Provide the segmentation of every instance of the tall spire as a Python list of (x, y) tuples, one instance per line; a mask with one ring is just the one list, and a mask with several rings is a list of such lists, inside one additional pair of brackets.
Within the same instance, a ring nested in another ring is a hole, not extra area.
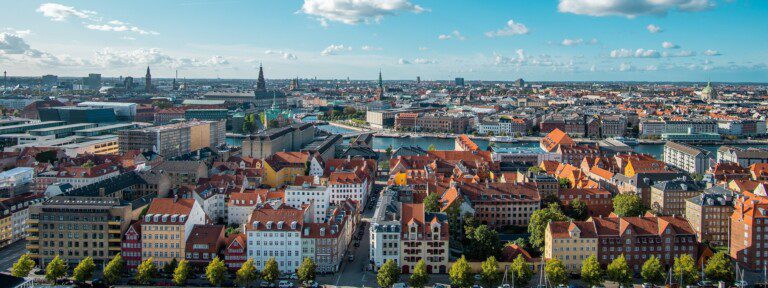
[(266, 91), (266, 86), (264, 77), (262, 64), (260, 63), (259, 69), (259, 73), (258, 77), (256, 90), (259, 91)]
[(151, 92), (152, 88), (151, 83), (151, 77), (150, 68), (148, 65), (146, 73), (145, 85), (145, 89), (147, 93)]
[(380, 68), (378, 80), (378, 85), (379, 89), (382, 89), (383, 91), (383, 86), (382, 73)]

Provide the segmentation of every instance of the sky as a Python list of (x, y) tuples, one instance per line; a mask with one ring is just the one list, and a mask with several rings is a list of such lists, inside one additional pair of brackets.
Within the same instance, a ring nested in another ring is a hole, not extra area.
[(48, 74), (63, 76), (84, 76), (90, 73), (100, 73), (106, 77), (129, 76), (142, 77), (149, 65), (155, 78), (173, 77), (177, 69), (180, 78), (256, 78), (261, 63), (267, 78), (376, 79), (380, 69), (385, 80), (415, 79), (442, 80), (460, 77), (471, 80), (586, 81), (673, 81), (768, 82), (768, 1), (760, 0), (300, 0), (69, 1), (63, 0), (57, 2), (0, 0), (0, 70), (8, 71), (8, 76), (37, 76)]

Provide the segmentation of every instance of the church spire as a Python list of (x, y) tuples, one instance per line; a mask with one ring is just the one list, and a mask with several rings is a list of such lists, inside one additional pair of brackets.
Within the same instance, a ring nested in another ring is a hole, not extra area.
[(379, 89), (382, 89), (383, 91), (383, 86), (382, 73), (380, 69), (379, 74), (378, 81), (378, 85)]
[(259, 69), (259, 73), (258, 77), (256, 90), (259, 91), (266, 91), (266, 86), (264, 77), (262, 64), (260, 63)]
[(145, 82), (145, 89), (147, 93), (150, 93), (152, 90), (151, 82), (151, 78), (150, 67), (148, 66), (147, 68)]

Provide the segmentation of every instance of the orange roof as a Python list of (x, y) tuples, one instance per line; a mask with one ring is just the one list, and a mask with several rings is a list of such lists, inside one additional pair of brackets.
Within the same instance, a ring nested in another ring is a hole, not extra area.
[(544, 150), (548, 152), (551, 152), (555, 150), (560, 146), (567, 146), (576, 145), (575, 141), (571, 138), (563, 131), (557, 128), (556, 128), (541, 139), (541, 145)]
[(479, 149), (478, 145), (473, 142), (466, 134), (463, 134), (459, 136), (458, 139), (463, 146), (469, 151), (474, 151)]

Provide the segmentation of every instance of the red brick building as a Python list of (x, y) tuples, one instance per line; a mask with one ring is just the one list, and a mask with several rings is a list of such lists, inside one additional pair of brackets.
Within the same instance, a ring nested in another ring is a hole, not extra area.
[(225, 226), (221, 225), (195, 225), (187, 238), (187, 242), (185, 248), (185, 259), (188, 260), (191, 265), (199, 269), (204, 269), (210, 261), (219, 256), (219, 254), (225, 246)]
[(734, 211), (731, 217), (730, 231), (730, 256), (743, 268), (750, 270), (757, 270), (761, 269), (768, 264), (768, 198), (756, 195), (749, 192), (743, 191), (743, 194), (738, 196), (734, 199)]

